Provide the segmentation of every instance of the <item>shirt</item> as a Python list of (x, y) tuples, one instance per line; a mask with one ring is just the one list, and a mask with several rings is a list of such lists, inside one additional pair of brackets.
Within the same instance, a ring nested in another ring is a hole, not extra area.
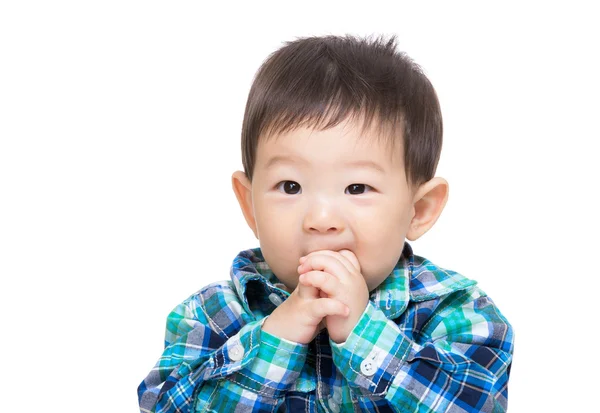
[(296, 343), (262, 331), (261, 326), (272, 311), (290, 295), (267, 265), (259, 248), (241, 251), (233, 261), (230, 280), (212, 283), (191, 296), (173, 310), (167, 319), (164, 353), (138, 388), (140, 412), (492, 412), (505, 412), (507, 407), (508, 383), (513, 351), (513, 329), (492, 301), (473, 281), (453, 271), (439, 267), (414, 253), (406, 241), (402, 253), (393, 271), (371, 294), (366, 309), (345, 342), (336, 344), (323, 329), (309, 344)]

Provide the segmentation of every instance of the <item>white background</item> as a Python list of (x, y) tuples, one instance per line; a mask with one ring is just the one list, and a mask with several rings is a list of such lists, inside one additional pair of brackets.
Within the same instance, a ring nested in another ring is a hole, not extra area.
[(450, 182), (450, 198), (436, 226), (412, 245), (415, 253), (479, 281), (516, 329), (516, 348), (509, 390), (509, 412), (561, 412), (588, 411), (597, 405), (599, 350), (593, 337), (598, 323), (598, 143), (599, 79), (597, 14), (587, 5), (524, 4), (434, 3), (422, 6), (399, 2), (313, 2), (210, 5), (206, 2), (105, 1), (101, 2), (13, 2), (0, 5), (0, 302), (2, 318), (2, 411), (8, 411), (137, 412), (136, 388), (161, 355), (166, 317), (174, 306), (207, 283), (228, 278), (231, 262), (239, 251), (258, 246), (239, 209), (230, 185), (232, 172), (241, 169), (240, 134), (244, 108), (253, 77), (265, 57), (289, 40), (302, 36), (332, 34), (398, 34), (400, 46), (423, 67), (438, 92), (445, 121), (444, 147), (437, 174)]

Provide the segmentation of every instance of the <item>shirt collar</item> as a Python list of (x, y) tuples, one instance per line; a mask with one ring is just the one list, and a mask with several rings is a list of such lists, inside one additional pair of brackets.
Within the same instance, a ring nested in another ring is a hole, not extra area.
[[(425, 258), (415, 255), (409, 243), (405, 242), (402, 253), (395, 267), (388, 277), (370, 294), (370, 301), (384, 313), (388, 319), (394, 319), (400, 316), (407, 308), (409, 301), (422, 301), (436, 298), (454, 291), (474, 285), (475, 281), (470, 280), (455, 272), (437, 266)], [(283, 289), (283, 284), (272, 271), (264, 259), (260, 247), (241, 251), (235, 258), (231, 268), (231, 277), (238, 295), (247, 313), (253, 313), (250, 303), (258, 303), (263, 308), (270, 300), (272, 307), (271, 312), (276, 306), (277, 300), (285, 300), (290, 294)]]

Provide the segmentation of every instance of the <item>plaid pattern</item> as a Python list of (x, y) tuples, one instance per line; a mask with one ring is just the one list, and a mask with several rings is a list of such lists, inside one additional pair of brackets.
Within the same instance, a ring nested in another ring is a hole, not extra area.
[(401, 256), (393, 272), (371, 295), (367, 308), (346, 341), (338, 344), (331, 341), (325, 329), (309, 344), (298, 344), (260, 330), (267, 316), (289, 295), (267, 265), (259, 247), (243, 251), (234, 260), (231, 270), (231, 280), (210, 284), (191, 296), (175, 308), (168, 317), (164, 353), (137, 390), (141, 412), (457, 412), (505, 412), (507, 407), (507, 387), (513, 350), (513, 329), (488, 296), (477, 287), (475, 282), (413, 254), (411, 246), (406, 242)]

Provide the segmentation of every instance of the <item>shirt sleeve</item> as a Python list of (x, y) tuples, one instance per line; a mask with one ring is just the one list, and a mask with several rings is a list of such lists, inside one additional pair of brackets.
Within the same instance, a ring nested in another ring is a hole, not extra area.
[(264, 406), (270, 411), (283, 401), (283, 396), (301, 373), (309, 346), (279, 338), (261, 330), (262, 325), (266, 319), (254, 320), (242, 308), (238, 301), (229, 295), (234, 294), (219, 286), (209, 290), (204, 290), (178, 306), (168, 315), (164, 351), (157, 363), (138, 388), (138, 399), (141, 412), (189, 412), (194, 407), (217, 411), (234, 411), (237, 404), (256, 407), (258, 412)]
[(404, 314), (399, 324), (386, 318), (385, 314), (370, 302), (353, 330), (345, 342), (339, 344), (330, 340), (333, 360), (357, 396), (373, 400), (385, 398), (397, 412), (505, 412), (507, 407), (507, 388), (513, 349), (513, 331), (509, 323), (500, 313), (492, 301), (477, 287), (466, 290), (460, 291), (431, 302), (417, 303), (416, 307)]

